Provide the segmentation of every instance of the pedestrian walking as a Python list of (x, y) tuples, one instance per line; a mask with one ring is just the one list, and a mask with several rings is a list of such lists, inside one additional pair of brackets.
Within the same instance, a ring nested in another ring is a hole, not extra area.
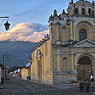
[(90, 86), (90, 81), (88, 79), (85, 83), (86, 87), (86, 91), (88, 94)]
[(1, 85), (4, 85), (4, 77), (1, 77)]
[(90, 77), (90, 79), (93, 83), (94, 82), (94, 78), (93, 73)]
[(80, 92), (83, 92), (84, 88), (84, 82), (81, 78), (78, 82), (80, 90)]

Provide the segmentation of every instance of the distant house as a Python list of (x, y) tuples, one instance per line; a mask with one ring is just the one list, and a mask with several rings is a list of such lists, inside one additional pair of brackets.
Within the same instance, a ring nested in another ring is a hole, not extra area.
[(17, 72), (17, 77), (21, 78), (21, 69), (18, 69)]
[(24, 67), (21, 68), (21, 75), (22, 79), (31, 79), (31, 65), (29, 60), (29, 64), (28, 62)]
[(27, 80), (28, 74), (28, 70), (25, 66), (21, 68), (21, 75), (22, 79), (23, 79)]

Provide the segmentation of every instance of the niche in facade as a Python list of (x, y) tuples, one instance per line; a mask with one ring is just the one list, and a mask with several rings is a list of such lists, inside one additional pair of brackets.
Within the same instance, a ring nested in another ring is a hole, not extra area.
[(92, 16), (94, 16), (94, 11), (92, 11)]
[(77, 15), (79, 15), (79, 11), (77, 7), (75, 10), (75, 15), (79, 16)]
[(64, 62), (67, 62), (68, 59), (65, 57), (63, 59)]
[(91, 16), (91, 9), (89, 7), (88, 12), (89, 16)]

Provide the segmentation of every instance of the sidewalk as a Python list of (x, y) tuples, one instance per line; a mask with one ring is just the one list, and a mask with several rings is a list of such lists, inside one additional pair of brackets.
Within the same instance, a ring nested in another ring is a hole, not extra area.
[(76, 87), (74, 88), (78, 87), (78, 83), (66, 83), (62, 84), (56, 84), (52, 86), (60, 89), (62, 89), (72, 88)]
[[(78, 88), (78, 83), (66, 83), (62, 84), (56, 84), (52, 86), (60, 89), (61, 89), (74, 88)], [(91, 87), (94, 88), (95, 86), (95, 82), (91, 82)]]

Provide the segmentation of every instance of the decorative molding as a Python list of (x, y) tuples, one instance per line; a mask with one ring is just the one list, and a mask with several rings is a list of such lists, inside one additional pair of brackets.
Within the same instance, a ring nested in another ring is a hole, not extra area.
[(89, 48), (94, 47), (95, 47), (95, 42), (94, 42), (90, 40), (86, 39), (82, 41), (81, 41), (73, 46), (74, 47), (87, 48), (91, 47)]
[(55, 53), (56, 56), (62, 55), (62, 53)]

